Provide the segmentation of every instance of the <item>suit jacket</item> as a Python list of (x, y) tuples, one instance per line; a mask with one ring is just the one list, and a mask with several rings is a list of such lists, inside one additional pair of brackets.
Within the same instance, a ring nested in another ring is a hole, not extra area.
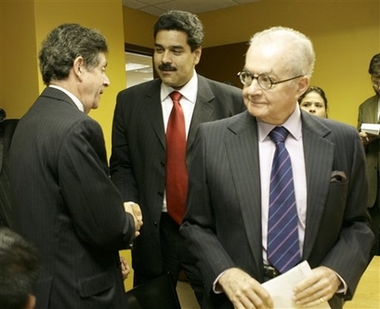
[[(380, 142), (378, 136), (378, 139), (367, 145), (365, 147), (367, 170), (369, 187), (368, 206), (371, 209), (376, 203), (376, 199), (378, 194), (380, 194), (380, 184), (378, 180), (378, 177), (380, 165), (380, 150), (379, 146)], [(378, 101), (379, 97), (376, 95), (363, 102), (359, 107), (358, 126), (359, 131), (362, 123), (378, 123)]]
[(0, 123), (0, 226), (5, 226), (13, 229), (12, 216), (13, 211), (12, 207), (10, 181), (9, 150), (13, 134), (17, 124), (18, 120), (16, 119), (7, 119)]
[[(156, 276), (161, 274), (163, 268), (159, 232), (159, 224), (162, 211), (165, 186), (165, 133), (160, 96), (161, 81), (158, 79), (123, 90), (118, 94), (114, 117), (112, 140), (112, 153), (110, 163), (112, 179), (122, 194), (125, 201), (133, 201), (138, 202), (142, 210), (144, 224), (140, 231), (140, 236), (135, 240), (132, 255), (132, 260), (134, 271), (145, 276)], [(194, 139), (197, 129), (201, 123), (231, 116), (245, 109), (242, 96), (241, 89), (210, 80), (198, 75), (198, 92), (187, 141), (187, 161), (191, 157)]]
[[(180, 230), (187, 240), (189, 249), (196, 257), (209, 292), (206, 302), (205, 308), (233, 308), (225, 294), (216, 294), (211, 291), (212, 285), (217, 276), (227, 269), (233, 267), (240, 267), (258, 281), (263, 282), (262, 234), (261, 229), (261, 199), (257, 120), (246, 111), (231, 118), (200, 126), (194, 146), (194, 152), (189, 172), (188, 209)], [(333, 269), (349, 284), (347, 298), (352, 297), (360, 277), (367, 265), (373, 236), (368, 225), (365, 164), (364, 154), (358, 134), (355, 128), (326, 119), (315, 117), (302, 111), (302, 130), (305, 158), (307, 185), (307, 211), (305, 235), (302, 260), (307, 260), (312, 268), (323, 265)], [(346, 173), (347, 179), (332, 181), (332, 171), (340, 171)], [(342, 307), (342, 301), (334, 298), (330, 303), (334, 309)]]
[(19, 122), (13, 137), (10, 156), (12, 186), (14, 190), (16, 215), (15, 220), (16, 230), (28, 240), (36, 245), (42, 258), (42, 269), (36, 289), (37, 308), (62, 309), (125, 308), (123, 283), (119, 260), (118, 250), (127, 247), (132, 240), (134, 233), (134, 222), (131, 215), (125, 213), (122, 198), (109, 177), (106, 153), (102, 131), (98, 123), (79, 110), (72, 100), (60, 90), (48, 86), (30, 109)]

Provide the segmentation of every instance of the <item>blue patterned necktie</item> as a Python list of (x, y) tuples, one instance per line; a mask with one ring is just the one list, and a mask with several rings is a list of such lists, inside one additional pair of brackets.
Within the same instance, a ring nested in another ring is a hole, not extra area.
[(269, 134), (272, 141), (276, 144), (276, 148), (273, 160), (271, 173), (269, 201), (268, 232), (267, 251), (268, 261), (281, 273), (285, 272), (297, 264), (301, 260), (298, 232), (298, 218), (295, 197), (293, 179), (291, 163), (289, 154), (285, 147), (284, 142), (289, 132), (283, 127), (275, 127)]

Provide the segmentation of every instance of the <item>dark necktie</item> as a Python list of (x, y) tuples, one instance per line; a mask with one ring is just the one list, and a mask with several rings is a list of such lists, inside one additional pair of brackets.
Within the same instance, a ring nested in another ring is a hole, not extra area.
[(297, 264), (300, 260), (300, 250), (298, 232), (298, 218), (295, 197), (293, 179), (291, 163), (288, 151), (286, 150), (284, 142), (289, 132), (283, 127), (276, 127), (270, 132), (269, 136), (276, 145), (276, 148), (273, 160), (270, 183), (269, 205), (268, 228), (267, 253), (269, 262), (281, 273), (285, 272)]
[(168, 214), (179, 224), (181, 224), (186, 208), (186, 201), (188, 180), (186, 162), (186, 136), (184, 115), (179, 101), (182, 96), (179, 92), (175, 91), (170, 94), (170, 96), (173, 102), (173, 107), (168, 122), (166, 134), (166, 198)]

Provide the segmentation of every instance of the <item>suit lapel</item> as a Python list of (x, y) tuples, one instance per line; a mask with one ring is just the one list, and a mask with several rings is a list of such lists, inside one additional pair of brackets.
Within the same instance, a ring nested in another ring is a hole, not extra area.
[(330, 179), (333, 167), (334, 150), (335, 146), (325, 137), (332, 132), (321, 123), (311, 116), (306, 113), (302, 113), (303, 126), (302, 130), (305, 161), (307, 186), (307, 203), (306, 226), (303, 252), (303, 256), (306, 260), (310, 254), (315, 242), (318, 232), (319, 223), (322, 217), (328, 195), (330, 183)]
[(215, 98), (215, 96), (208, 84), (206, 79), (198, 74), (198, 89), (197, 98), (194, 109), (190, 127), (187, 140), (187, 152), (192, 147), (195, 138), (196, 132), (200, 124), (212, 120), (211, 116), (214, 110), (213, 106), (210, 102)]
[(242, 220), (245, 226), (246, 236), (250, 245), (255, 265), (259, 270), (262, 266), (262, 251), (256, 248), (262, 248), (261, 217), (261, 205), (259, 159), (257, 135), (257, 124), (255, 118), (251, 116), (247, 112), (236, 118), (238, 120), (229, 127), (231, 134), (225, 145), (231, 168), (231, 172), (236, 191), (237, 191), (238, 201), (241, 206), (241, 214)]
[(364, 111), (368, 114), (366, 116), (365, 114), (365, 119), (368, 119), (368, 122), (373, 123), (378, 123), (378, 96), (374, 96), (371, 101), (368, 109), (367, 109)]
[(166, 148), (165, 135), (165, 130), (162, 115), (162, 109), (160, 95), (160, 90), (161, 82), (158, 78), (150, 86), (146, 91), (145, 98), (141, 103), (146, 105), (145, 109), (147, 118), (151, 123), (152, 127), (163, 147)]

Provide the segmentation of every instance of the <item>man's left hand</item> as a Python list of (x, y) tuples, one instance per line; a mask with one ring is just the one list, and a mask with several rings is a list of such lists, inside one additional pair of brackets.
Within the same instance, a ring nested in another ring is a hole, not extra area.
[(313, 269), (313, 274), (309, 277), (303, 280), (295, 286), (293, 290), (294, 294), (293, 299), (296, 304), (305, 307), (312, 307), (317, 305), (323, 302), (331, 299), (337, 292), (342, 283), (336, 273), (328, 267), (321, 266)]

